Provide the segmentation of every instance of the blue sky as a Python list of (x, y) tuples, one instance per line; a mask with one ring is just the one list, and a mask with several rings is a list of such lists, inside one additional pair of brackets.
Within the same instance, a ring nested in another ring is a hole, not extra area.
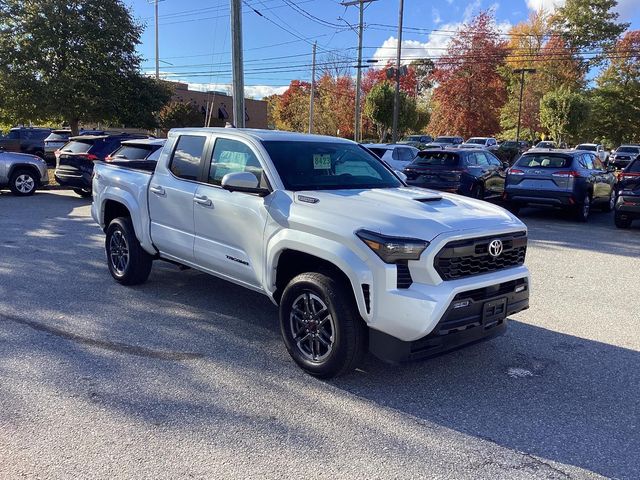
[[(358, 7), (343, 7), (338, 0), (244, 0), (243, 26), (246, 94), (256, 98), (275, 92), (282, 92), (291, 79), (311, 79), (311, 43), (318, 42), (318, 62), (328, 62), (330, 55), (347, 65), (356, 65), (357, 34), (350, 28), (358, 22)], [(165, 78), (189, 82), (193, 88), (227, 90), (231, 79), (229, 0), (161, 0), (160, 5), (160, 70)], [(482, 9), (494, 8), (499, 26), (503, 31), (527, 17), (532, 10), (541, 6), (550, 9), (563, 0), (438, 0), (405, 0), (403, 44), (403, 58), (427, 56), (436, 58), (445, 48), (452, 31)], [(376, 0), (366, 8), (363, 58), (384, 60), (394, 57), (397, 40), (398, 0)], [(139, 50), (145, 59), (143, 70), (154, 70), (154, 33), (153, 6), (150, 0), (129, 0), (133, 13), (146, 27)], [(631, 28), (640, 28), (640, 0), (619, 0), (618, 8), (622, 20), (633, 23)]]

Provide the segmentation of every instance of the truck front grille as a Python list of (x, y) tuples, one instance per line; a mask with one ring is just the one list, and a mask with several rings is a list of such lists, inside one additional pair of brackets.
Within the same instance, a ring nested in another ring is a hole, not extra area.
[[(519, 232), (512, 234), (498, 235), (450, 242), (435, 256), (434, 267), (443, 280), (453, 280), (492, 272), (524, 264), (526, 254), (527, 242), (526, 232)], [(501, 240), (503, 247), (501, 254), (495, 257), (489, 254), (489, 244), (494, 240)]]

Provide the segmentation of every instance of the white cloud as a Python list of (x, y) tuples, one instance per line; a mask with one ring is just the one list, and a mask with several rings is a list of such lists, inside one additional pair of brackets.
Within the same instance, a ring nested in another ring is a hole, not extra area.
[[(288, 86), (251, 85), (245, 86), (245, 96), (249, 98), (261, 99), (272, 94), (281, 94), (287, 90)], [(225, 83), (198, 83), (188, 82), (189, 89), (199, 91), (219, 91), (231, 95), (232, 87), (231, 89), (231, 84)]]
[(432, 21), (437, 25), (441, 23), (442, 23), (442, 18), (441, 18), (439, 10), (437, 8), (433, 7), (432, 10)]
[(471, 20), (474, 14), (480, 8), (481, 4), (481, 0), (475, 0), (472, 2), (467, 4), (467, 5), (464, 10), (463, 17), (463, 23), (465, 23)]
[(527, 0), (527, 5), (530, 10), (537, 11), (542, 9), (548, 12), (553, 12), (557, 8), (564, 5), (565, 0)]
[[(638, 7), (638, 0), (618, 0), (618, 5), (614, 8), (620, 16), (620, 21), (627, 21), (631, 19)], [(565, 0), (526, 0), (527, 5), (530, 10), (536, 11), (542, 8), (546, 11), (551, 12), (565, 4)]]

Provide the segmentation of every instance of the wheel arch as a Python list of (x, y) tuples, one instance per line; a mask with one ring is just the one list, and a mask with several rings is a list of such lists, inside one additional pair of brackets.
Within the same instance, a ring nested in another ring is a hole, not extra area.
[(18, 170), (29, 170), (34, 176), (34, 178), (39, 185), (41, 181), (41, 177), (40, 172), (36, 166), (32, 164), (26, 163), (16, 163), (11, 165), (8, 172), (7, 177), (10, 180), (15, 172)]
[(150, 240), (148, 224), (146, 229), (140, 214), (136, 214), (137, 209), (144, 208), (139, 206), (134, 198), (131, 194), (120, 189), (116, 190), (107, 190), (101, 197), (98, 222), (103, 228), (105, 232), (110, 223), (113, 219), (121, 216), (130, 218), (133, 226), (136, 237), (144, 249), (149, 253), (154, 255), (157, 253)]
[(268, 252), (267, 265), (272, 267), (267, 270), (266, 289), (270, 294), (275, 303), (279, 303), (282, 293), (288, 282), (298, 274), (310, 271), (330, 272), (345, 281), (349, 286), (361, 316), (365, 320), (371, 319), (369, 294), (372, 290), (372, 273), (365, 263), (350, 250), (343, 245), (330, 240), (317, 238), (310, 236), (315, 238), (282, 241)]

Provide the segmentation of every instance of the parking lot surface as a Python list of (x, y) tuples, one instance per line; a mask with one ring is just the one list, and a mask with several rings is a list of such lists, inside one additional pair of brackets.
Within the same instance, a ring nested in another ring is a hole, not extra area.
[(640, 478), (640, 454), (640, 228), (616, 231), (610, 214), (595, 213), (588, 224), (579, 224), (560, 214), (523, 209), (522, 218), (531, 230), (527, 262), (532, 274), (531, 309), (512, 317), (507, 335), (431, 360), (393, 367), (369, 357), (361, 370), (333, 381), (321, 381), (304, 374), (290, 359), (280, 339), (276, 309), (267, 298), (206, 275), (157, 262), (147, 283), (133, 288), (117, 285), (108, 274), (103, 251), (103, 234), (90, 217), (90, 203), (68, 191), (42, 192), (28, 199), (0, 193), (0, 478), (509, 478)]

